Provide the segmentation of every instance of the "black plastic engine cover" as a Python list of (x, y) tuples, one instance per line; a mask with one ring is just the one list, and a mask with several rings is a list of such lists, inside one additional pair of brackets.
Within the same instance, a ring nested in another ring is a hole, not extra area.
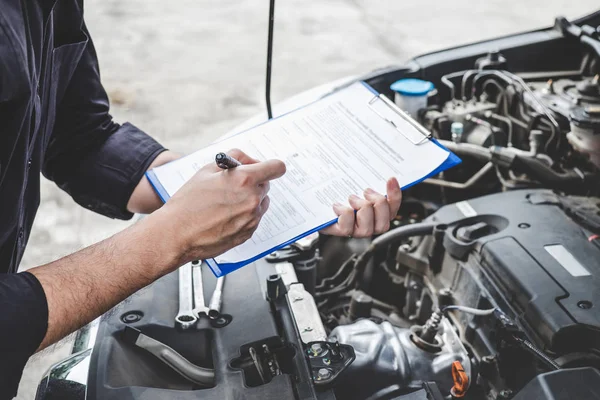
[[(211, 326), (207, 317), (201, 318), (196, 326), (186, 331), (175, 329), (174, 318), (178, 310), (178, 275), (177, 270), (135, 294), (108, 313), (101, 320), (90, 364), (87, 393), (87, 400), (199, 399), (296, 399), (308, 400), (313, 399), (330, 400), (335, 399), (331, 390), (316, 392), (310, 380), (302, 379), (310, 376), (303, 350), (292, 342), (294, 366), (263, 385), (250, 383), (252, 377), (245, 372), (253, 369), (233, 366), (232, 361), (240, 358), (241, 349), (252, 343), (277, 342), (282, 336), (265, 296), (267, 276), (276, 272), (273, 265), (260, 261), (229, 274), (225, 279), (223, 294), (222, 312), (232, 315), (233, 319), (227, 326), (219, 328)], [(123, 340), (122, 332), (127, 325), (133, 326), (145, 334), (171, 347), (191, 362), (202, 367), (215, 369), (215, 387), (204, 388), (185, 380), (151, 354)], [(206, 267), (203, 272), (205, 301), (209, 300), (217, 280)], [(126, 316), (134, 314), (143, 318), (128, 324)], [(286, 331), (284, 337), (290, 339), (296, 332)]]
[(568, 369), (555, 371), (539, 375), (523, 388), (514, 398), (514, 400), (562, 400), (585, 399), (596, 399), (600, 398), (600, 373), (597, 369), (587, 368)]
[(592, 233), (571, 218), (564, 206), (564, 199), (547, 190), (523, 190), (486, 196), (443, 207), (428, 219), (451, 226), (444, 237), (444, 246), (450, 257), (466, 263), (479, 265), (486, 281), (491, 282), (494, 294), (501, 297), (502, 303), (511, 308), (513, 316), (531, 337), (548, 349), (561, 353), (600, 347), (600, 248)]

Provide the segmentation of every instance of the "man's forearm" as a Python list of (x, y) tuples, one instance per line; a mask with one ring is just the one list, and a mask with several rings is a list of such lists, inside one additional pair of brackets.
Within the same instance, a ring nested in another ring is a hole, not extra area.
[[(229, 154), (245, 164), (226, 173), (214, 164), (209, 164), (200, 170), (161, 208), (122, 232), (97, 244), (52, 263), (29, 270), (37, 279), (45, 292), (48, 308), (48, 329), (39, 349), (44, 348), (101, 315), (133, 293), (187, 262), (215, 257), (248, 240), (256, 229), (269, 204), (268, 192), (269, 182), (282, 176), (285, 172), (285, 165), (277, 160), (257, 162), (238, 150), (233, 150)], [(232, 196), (223, 196), (223, 192), (231, 192)]]
[[(145, 175), (144, 175), (134, 190), (127, 204), (127, 210), (134, 213), (150, 214), (151, 213), (162, 206), (162, 202), (152, 187)], [(180, 155), (171, 151), (164, 151), (157, 156), (148, 169), (151, 169), (174, 160), (180, 158)]]
[(104, 313), (137, 290), (146, 286), (161, 276), (179, 267), (179, 252), (171, 235), (163, 231), (162, 216), (156, 214), (142, 220), (125, 230), (101, 242), (49, 264), (28, 270), (37, 277), (45, 291), (48, 305), (48, 327), (46, 335), (38, 350), (44, 348), (83, 326), (98, 316)]

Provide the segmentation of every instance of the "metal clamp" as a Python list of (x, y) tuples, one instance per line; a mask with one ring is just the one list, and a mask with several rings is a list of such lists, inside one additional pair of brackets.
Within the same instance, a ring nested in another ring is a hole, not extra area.
[[(368, 104), (372, 111), (384, 120), (391, 124), (395, 129), (414, 145), (419, 145), (424, 143), (431, 139), (432, 133), (428, 131), (408, 114), (402, 110), (394, 103), (382, 94), (380, 94), (373, 97)], [(419, 132), (424, 137), (421, 139), (416, 141), (409, 137), (406, 133), (402, 131), (394, 121), (386, 117), (374, 108), (373, 105), (377, 100), (381, 100), (393, 111)]]

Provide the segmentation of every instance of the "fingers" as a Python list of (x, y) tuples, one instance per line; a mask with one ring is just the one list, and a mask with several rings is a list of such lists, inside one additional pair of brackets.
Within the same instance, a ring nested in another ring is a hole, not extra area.
[(254, 184), (259, 184), (267, 182), (278, 178), (284, 175), (286, 171), (286, 166), (282, 161), (278, 160), (269, 160), (265, 161), (243, 166), (238, 168), (246, 172)]
[(369, 237), (373, 235), (374, 231), (375, 216), (373, 206), (369, 200), (363, 199), (352, 194), (349, 198), (349, 203), (357, 211), (356, 213), (355, 228), (352, 236), (357, 238), (362, 237)]
[(380, 234), (385, 232), (389, 229), (390, 223), (390, 206), (385, 196), (382, 195), (369, 188), (370, 189), (365, 190), (364, 195), (366, 200), (370, 201), (373, 206), (374, 214), (374, 234)]
[[(269, 181), (280, 177), (285, 174), (286, 170), (285, 164), (279, 160), (269, 160), (262, 162), (251, 157), (239, 149), (231, 149), (226, 153), (230, 156), (240, 161), (243, 165), (237, 168), (232, 169), (227, 171), (230, 174), (235, 174), (239, 176), (243, 184), (248, 184), (248, 183), (261, 185)], [(222, 172), (224, 171), (214, 164), (209, 164), (202, 168), (215, 172)]]
[(253, 211), (253, 217), (248, 220), (238, 229), (240, 232), (243, 231), (247, 233), (243, 240), (244, 241), (250, 238), (254, 233), (258, 227), (262, 218), (267, 211), (270, 204), (270, 200), (269, 196), (265, 196), (259, 204)]
[(265, 182), (267, 183), (260, 184), (257, 186), (259, 193), (259, 194), (261, 201), (265, 199), (270, 189), (270, 184), (269, 182)]
[(330, 226), (326, 228), (321, 231), (322, 233), (337, 236), (348, 236), (352, 235), (354, 230), (354, 226), (355, 212), (353, 208), (336, 203), (333, 207), (334, 211), (338, 216), (338, 220), (335, 224)]
[(352, 208), (346, 207), (339, 204), (334, 205), (334, 211), (339, 217), (337, 223), (321, 231), (322, 233), (339, 236), (351, 236), (356, 238), (365, 237), (369, 237), (375, 234), (380, 234), (389, 230), (390, 226), (390, 221), (397, 215), (402, 199), (402, 193), (398, 182), (394, 177), (387, 181), (386, 189), (387, 193), (387, 197), (371, 189), (365, 190), (363, 199), (353, 195), (349, 197), (349, 202)]
[(249, 210), (249, 214), (246, 214), (245, 218), (238, 218), (236, 221), (237, 226), (235, 230), (239, 233), (245, 233), (243, 240), (244, 241), (251, 237), (258, 227), (262, 218), (269, 208), (270, 204), (270, 200), (269, 196), (265, 196), (261, 201), (252, 205)]
[(268, 209), (270, 204), (270, 200), (269, 196), (265, 196), (263, 200), (261, 202), (258, 209), (258, 213), (261, 218), (264, 214), (265, 214)]
[(392, 178), (387, 181), (386, 189), (387, 193), (387, 200), (389, 207), (389, 213), (390, 219), (394, 219), (397, 214), (402, 200), (402, 195), (400, 187), (398, 182), (396, 178)]
[(244, 165), (257, 163), (260, 161), (251, 157), (239, 149), (235, 148), (226, 152), (226, 154), (234, 158)]
[[(257, 163), (260, 161), (251, 157), (239, 149), (235, 148), (226, 152), (226, 154), (232, 157), (240, 162), (241, 164), (245, 165)], [(201, 169), (210, 171), (214, 173), (219, 173), (225, 171), (220, 168), (214, 162), (206, 165)]]

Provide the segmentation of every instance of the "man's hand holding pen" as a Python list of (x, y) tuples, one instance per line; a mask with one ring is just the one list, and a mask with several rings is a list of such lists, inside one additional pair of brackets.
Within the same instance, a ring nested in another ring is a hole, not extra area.
[(212, 258), (246, 241), (251, 237), (269, 206), (269, 181), (279, 178), (286, 172), (285, 164), (278, 160), (270, 160), (259, 162), (238, 149), (228, 151), (228, 155), (239, 161), (241, 165), (224, 173), (215, 163), (204, 166), (159, 210), (173, 228), (169, 233), (173, 236), (173, 242), (179, 244), (178, 252), (181, 256), (181, 264), (192, 260)]

